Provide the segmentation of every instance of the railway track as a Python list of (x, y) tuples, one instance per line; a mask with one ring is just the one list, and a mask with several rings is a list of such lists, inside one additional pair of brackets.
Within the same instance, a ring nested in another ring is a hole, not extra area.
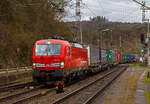
[(20, 84), (17, 83), (9, 84), (5, 86), (1, 86), (0, 88), (0, 92), (4, 92), (10, 90), (18, 89), (19, 88), (24, 88), (22, 87), (33, 85), (33, 82), (29, 82), (27, 83), (18, 83)]
[(18, 99), (10, 104), (20, 104), (28, 100), (32, 100), (31, 99), (43, 96), (55, 90), (55, 88), (51, 88), (53, 89), (45, 89), (42, 91), (37, 92), (39, 93), (35, 93), (31, 95), (30, 93), (30, 95), (20, 99)]
[[(22, 99), (25, 98), (28, 93), (32, 93), (35, 94), (33, 93), (41, 89), (43, 86), (42, 85), (40, 86), (36, 86), (35, 88), (29, 89), (25, 89), (22, 91), (17, 93), (13, 93), (5, 96), (0, 97), (0, 102), (3, 104), (7, 104), (5, 103), (10, 104), (8, 103), (12, 104), (15, 103), (13, 104), (17, 103), (18, 100), (19, 101), (18, 99)], [(17, 100), (16, 102), (16, 98)]]
[(98, 95), (102, 92), (117, 78), (125, 71), (126, 67), (124, 67), (120, 70), (116, 70), (108, 73), (92, 82), (72, 92), (61, 98), (56, 100), (57, 101), (55, 101), (50, 104), (90, 104), (97, 96)]
[[(52, 89), (43, 88), (42, 90), (42, 86), (39, 86), (33, 89), (29, 89), (21, 92), (16, 93), (18, 94), (13, 94), (8, 96), (2, 97), (0, 99), (1, 104), (19, 104), (32, 101), (34, 99), (41, 98), (41, 96), (46, 97), (44, 96), (51, 94), (49, 95), (53, 95), (53, 93), (55, 97), (57, 95), (55, 91), (55, 88), (50, 88)], [(109, 71), (109, 74), (108, 71), (106, 75), (106, 73), (96, 80), (92, 82), (91, 82), (87, 85), (72, 92), (57, 100), (55, 99), (57, 101), (53, 102), (51, 103), (53, 104), (57, 104), (61, 103), (67, 99), (71, 98), (70, 97), (75, 95), (86, 88), (90, 87), (91, 85), (95, 84), (95, 83), (105, 79), (108, 76), (114, 73), (117, 73), (118, 70), (112, 70), (114, 71)], [(66, 102), (63, 104), (67, 104)], [(81, 103), (81, 104), (85, 104), (84, 103)], [(91, 97), (87, 98), (88, 99)], [(85, 103), (86, 104), (87, 104), (89, 103)], [(94, 98), (93, 96), (92, 98)], [(91, 101), (90, 99), (89, 101)]]
[(9, 82), (11, 83), (4, 84), (0, 84), (0, 87), (2, 87), (15, 84), (18, 82)]

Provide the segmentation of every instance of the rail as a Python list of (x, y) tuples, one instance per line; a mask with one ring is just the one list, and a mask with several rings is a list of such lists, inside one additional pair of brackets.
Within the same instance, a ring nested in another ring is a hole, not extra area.
[(0, 74), (3, 74), (13, 72), (18, 72), (25, 71), (32, 70), (32, 66), (27, 66), (29, 67), (22, 67), (12, 68), (4, 69), (0, 69)]
[[(87, 88), (92, 85), (93, 85), (99, 81), (102, 80), (114, 72), (118, 71), (117, 70), (110, 72), (101, 77), (90, 83), (74, 91), (70, 93), (65, 96), (64, 96), (61, 98), (60, 98), (50, 104), (57, 104), (64, 103), (66, 99), (67, 101), (67, 99), (72, 97), (81, 91)], [(97, 95), (109, 86), (115, 79), (121, 75), (121, 73), (122, 73), (127, 69), (125, 68), (118, 73), (120, 74), (118, 74), (111, 80), (103, 87), (100, 89), (93, 95), (82, 104), (89, 104), (95, 99)]]

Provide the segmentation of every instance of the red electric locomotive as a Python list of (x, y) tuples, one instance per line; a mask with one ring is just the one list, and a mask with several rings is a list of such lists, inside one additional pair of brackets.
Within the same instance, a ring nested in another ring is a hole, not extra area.
[(87, 71), (88, 61), (88, 51), (83, 45), (76, 43), (70, 42), (63, 40), (51, 39), (47, 39), (49, 40), (41, 40), (36, 42), (33, 49), (33, 80), (40, 83), (62, 81), (67, 81), (74, 77), (75, 76), (79, 75), (86, 71)]
[(121, 53), (118, 53), (117, 55), (117, 59), (120, 64), (121, 61)]

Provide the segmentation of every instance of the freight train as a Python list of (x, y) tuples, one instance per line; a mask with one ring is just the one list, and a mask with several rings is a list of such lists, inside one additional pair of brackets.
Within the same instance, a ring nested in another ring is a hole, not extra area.
[(123, 63), (130, 62), (134, 61), (135, 56), (133, 55), (127, 55), (123, 54), (123, 55), (112, 50), (101, 49), (101, 48), (95, 46), (89, 45), (83, 45), (75, 42), (71, 42), (66, 40), (54, 39), (49, 39), (45, 40), (41, 40), (36, 42), (33, 48), (33, 55), (32, 59), (33, 63), (33, 72), (32, 77), (33, 75), (33, 80), (39, 83), (44, 83), (53, 82), (57, 85), (61, 84), (62, 86), (66, 81), (66, 83), (71, 81), (74, 78), (78, 76), (82, 76), (91, 73), (97, 72), (102, 70), (107, 69), (120, 63)]

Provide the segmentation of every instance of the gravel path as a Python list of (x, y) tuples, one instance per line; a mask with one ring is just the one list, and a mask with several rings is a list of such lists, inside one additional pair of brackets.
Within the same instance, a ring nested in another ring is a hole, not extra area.
[(138, 80), (141, 75), (144, 71), (146, 69), (142, 68), (131, 68), (129, 67), (125, 73), (120, 76), (120, 78), (119, 78), (105, 91), (104, 92), (104, 93), (98, 96), (92, 104), (137, 104), (135, 103), (136, 97), (136, 89), (138, 84)]

